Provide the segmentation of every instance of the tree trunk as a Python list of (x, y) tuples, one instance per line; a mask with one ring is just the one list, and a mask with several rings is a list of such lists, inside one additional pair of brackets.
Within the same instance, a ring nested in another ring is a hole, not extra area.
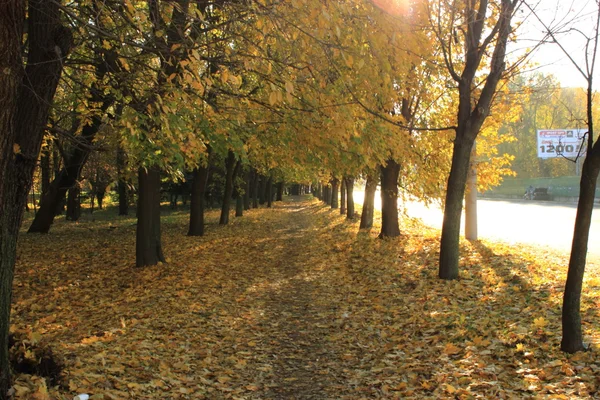
[(117, 164), (118, 184), (119, 210), (119, 215), (121, 216), (128, 215), (129, 198), (128, 197), (128, 187), (127, 183), (125, 179), (126, 159), (126, 155), (124, 150), (119, 143), (117, 150), (117, 155), (116, 160)]
[(224, 194), (219, 224), (222, 225), (227, 225), (229, 221), (229, 215), (232, 196), (233, 192), (233, 188), (234, 178), (235, 177), (237, 168), (239, 168), (239, 162), (236, 161), (236, 157), (233, 151), (229, 150), (228, 155), (226, 161), (226, 177)]
[(339, 184), (339, 179), (335, 178), (333, 178), (331, 182), (332, 182), (331, 187), (331, 208), (336, 210), (339, 206), (339, 188), (338, 190)]
[[(0, 127), (0, 205), (6, 204), (5, 198), (11, 195), (16, 188), (12, 188), (8, 185), (7, 176), (10, 172), (11, 165), (19, 155), (15, 155), (13, 144), (19, 132), (16, 119), (19, 105), (19, 91), (22, 81), (22, 60), (21, 48), (23, 28), (25, 16), (24, 7), (25, 1), (0, 2), (0, 72)], [(20, 209), (12, 207), (8, 209), (3, 207), (0, 213), (0, 399), (4, 400), (8, 399), (7, 393), (11, 386), (10, 368), (8, 346), (13, 275), (16, 256), (16, 245), (18, 230), (29, 190), (26, 190), (24, 199), (20, 199)]]
[(40, 195), (43, 196), (48, 190), (50, 184), (51, 176), (50, 155), (48, 151), (43, 151), (40, 157), (41, 181), (41, 191)]
[(98, 209), (101, 210), (103, 209), (103, 200), (105, 196), (106, 192), (106, 190), (104, 187), (103, 189), (99, 189), (96, 194), (96, 198), (98, 206)]
[(267, 200), (267, 208), (271, 208), (272, 206), (273, 192), (273, 186), (272, 179), (270, 176), (267, 181), (266, 189), (266, 193), (265, 196)]
[(400, 165), (395, 160), (389, 159), (386, 166), (381, 166), (381, 189), (382, 211), (382, 227), (378, 238), (392, 237), (396, 237), (400, 235), (398, 215), (398, 181), (400, 169)]
[(277, 194), (276, 201), (281, 202), (279, 201), (283, 201), (284, 188), (285, 184), (282, 180), (281, 182), (278, 182), (277, 187)]
[(243, 215), (244, 207), (243, 198), (242, 196), (238, 194), (238, 195), (236, 198), (236, 210), (235, 217), (242, 217)]
[(592, 220), (592, 215), (598, 176), (600, 172), (600, 138), (594, 144), (594, 129), (592, 76), (588, 77), (587, 100), (588, 140), (587, 154), (581, 171), (580, 190), (571, 251), (566, 284), (563, 296), (562, 319), (562, 333), (561, 350), (569, 353), (573, 353), (585, 349), (581, 327), (580, 301), (585, 270), (590, 228)]
[(324, 196), (323, 195), (323, 200), (325, 204), (330, 205), (331, 203), (331, 188), (329, 185), (325, 185), (323, 188)]
[(460, 226), (465, 188), (470, 162), (470, 157), (472, 148), (474, 141), (457, 134), (454, 144), (451, 168), (447, 186), (444, 214), (440, 246), (439, 277), (446, 280), (457, 279), (458, 273)]
[(260, 176), (256, 170), (254, 170), (252, 186), (252, 207), (254, 208), (258, 208), (259, 206), (258, 191), (259, 193), (259, 182)]
[(368, 229), (372, 228), (373, 224), (374, 216), (374, 207), (375, 197), (378, 181), (377, 176), (369, 174), (367, 178), (365, 189), (363, 206), (361, 216), (360, 229)]
[(204, 232), (204, 220), (205, 198), (205, 194), (208, 175), (208, 167), (200, 166), (193, 170), (193, 178), (191, 192), (190, 217), (189, 227), (187, 235), (190, 236), (203, 236)]
[(81, 191), (80, 187), (77, 183), (68, 191), (66, 219), (70, 221), (78, 221), (80, 217), (81, 213), (81, 209), (80, 196)]
[[(581, 327), (580, 302), (583, 281), (586, 263), (586, 258), (588, 247), (589, 231), (591, 224), (597, 179), (600, 171), (600, 152), (596, 151), (596, 156), (588, 157), (584, 160), (580, 184), (580, 193), (577, 210), (570, 258), (565, 289), (563, 297), (562, 320), (562, 333), (561, 350), (569, 353), (573, 353), (585, 349)], [(595, 147), (600, 150), (598, 142)]]
[(249, 210), (251, 207), (251, 193), (252, 173), (252, 169), (250, 169), (246, 172), (245, 177), (245, 181), (243, 201), (244, 210)]
[(0, 211), (0, 286), (0, 400), (8, 399), (7, 393), (11, 385), (8, 352), (11, 301), (17, 238), (40, 150), (49, 110), (62, 72), (63, 64), (72, 44), (72, 33), (61, 25), (59, 3), (40, 0), (29, 0), (27, 13), (28, 45), (27, 66), (23, 72), (21, 55), (22, 36), (25, 19), (24, 1), (0, 2), (0, 82)]
[(267, 186), (268, 180), (266, 176), (260, 176), (259, 197), (259, 201), (260, 205), (264, 205), (266, 203), (267, 199)]
[(354, 219), (355, 215), (355, 205), (353, 197), (354, 183), (354, 178), (352, 177), (347, 177), (346, 179), (347, 203), (347, 219)]
[(165, 261), (162, 249), (161, 238), (160, 215), (160, 173), (157, 167), (152, 167), (148, 169), (140, 168), (138, 172), (138, 201), (137, 212), (138, 216), (136, 238), (136, 266), (139, 267), (155, 265)]
[(346, 198), (347, 194), (346, 185), (346, 181), (344, 177), (342, 177), (341, 182), (341, 188), (340, 192), (341, 196), (340, 211), (340, 215), (345, 215), (346, 213), (346, 207), (347, 203)]

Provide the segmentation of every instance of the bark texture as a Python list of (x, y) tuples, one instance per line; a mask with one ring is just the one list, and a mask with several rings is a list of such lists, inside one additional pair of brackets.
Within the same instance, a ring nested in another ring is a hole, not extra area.
[(27, 66), (23, 72), (21, 48), (25, 16), (24, 1), (0, 1), (0, 67), (0, 160), (0, 247), (0, 399), (6, 399), (10, 383), (10, 371), (8, 359), (8, 336), (17, 238), (40, 149), (54, 95), (62, 72), (64, 60), (72, 47), (72, 33), (61, 24), (59, 3), (42, 0), (29, 0), (28, 5), (28, 41)]
[(165, 260), (162, 248), (161, 238), (160, 215), (160, 173), (157, 167), (147, 169), (142, 167), (138, 171), (138, 203), (137, 212), (138, 218), (136, 234), (136, 266), (139, 267), (155, 265)]
[(240, 163), (236, 159), (234, 152), (230, 150), (227, 157), (226, 162), (226, 177), (224, 195), (223, 199), (219, 224), (222, 225), (227, 225), (229, 221), (229, 214), (231, 206), (231, 202), (233, 193), (234, 178), (239, 167)]
[(571, 251), (566, 284), (563, 296), (562, 317), (562, 333), (561, 350), (570, 353), (585, 350), (581, 326), (580, 303), (585, 268), (589, 237), (589, 230), (591, 225), (597, 181), (600, 171), (600, 139), (594, 145), (594, 130), (592, 104), (593, 106), (593, 90), (591, 76), (588, 80), (587, 97), (588, 141), (587, 156), (583, 164), (580, 182), (580, 190)]
[(369, 174), (367, 177), (365, 189), (364, 199), (362, 212), (361, 214), (360, 229), (368, 229), (372, 228), (373, 224), (374, 214), (374, 208), (375, 196), (378, 183), (378, 176)]
[(355, 215), (355, 205), (353, 196), (354, 186), (354, 178), (352, 177), (347, 177), (345, 178), (346, 186), (346, 190), (347, 196), (346, 194), (347, 202), (347, 219), (354, 219)]
[(331, 208), (336, 210), (339, 206), (339, 179), (337, 178), (333, 178), (331, 182)]
[(381, 188), (382, 210), (382, 224), (381, 231), (379, 235), (380, 238), (391, 237), (396, 237), (400, 235), (398, 215), (398, 207), (397, 203), (398, 199), (398, 182), (400, 166), (396, 161), (389, 159), (386, 165), (381, 167)]
[(346, 215), (347, 197), (346, 182), (345, 178), (341, 178), (340, 202), (340, 214), (342, 215)]

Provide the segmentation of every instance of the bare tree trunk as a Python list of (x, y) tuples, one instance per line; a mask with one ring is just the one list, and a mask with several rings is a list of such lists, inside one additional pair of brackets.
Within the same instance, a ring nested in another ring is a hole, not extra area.
[(353, 197), (354, 183), (354, 178), (352, 177), (346, 177), (345, 180), (346, 180), (347, 204), (347, 219), (354, 219), (355, 215), (355, 205)]
[[(563, 297), (562, 318), (562, 333), (561, 350), (569, 353), (573, 353), (585, 349), (581, 327), (580, 301), (585, 270), (589, 236), (589, 230), (591, 225), (597, 181), (600, 171), (600, 140), (594, 141), (594, 127), (592, 74), (588, 77), (587, 100), (588, 138), (587, 156), (584, 161), (580, 181), (580, 190), (567, 278)], [(596, 24), (600, 23), (600, 15)]]
[(252, 169), (248, 169), (248, 170), (245, 174), (245, 181), (243, 201), (244, 210), (249, 210), (251, 207), (251, 195), (252, 173)]
[(339, 195), (338, 197), (339, 191), (339, 179), (335, 178), (333, 178), (331, 182), (331, 208), (336, 210), (339, 206)]
[(267, 198), (267, 207), (270, 208), (272, 207), (272, 198), (273, 200), (272, 192), (273, 186), (272, 179), (270, 176), (267, 182), (266, 196)]
[(231, 202), (233, 191), (233, 184), (234, 178), (239, 167), (240, 163), (236, 161), (236, 157), (234, 152), (230, 150), (227, 157), (226, 162), (226, 175), (225, 188), (221, 212), (219, 224), (223, 225), (227, 225), (229, 221), (229, 214)]
[(448, 181), (441, 238), (440, 256), (439, 277), (443, 279), (456, 279), (458, 275), (459, 245), (461, 216), (466, 183), (470, 162), (470, 158), (473, 142), (461, 136), (460, 139), (457, 134), (454, 145), (451, 170)]
[(341, 180), (341, 184), (340, 197), (341, 197), (340, 202), (340, 215), (345, 215), (346, 213), (346, 207), (347, 203), (346, 198), (347, 194), (346, 185), (346, 181), (344, 177), (343, 176)]
[(400, 235), (398, 215), (398, 181), (400, 169), (400, 165), (396, 161), (389, 159), (386, 165), (381, 167), (381, 188), (382, 210), (382, 224), (381, 231), (379, 235), (380, 238), (391, 237), (396, 237)]
[(8, 346), (10, 315), (17, 238), (40, 150), (49, 112), (62, 71), (64, 59), (69, 53), (72, 43), (71, 31), (61, 25), (59, 3), (40, 0), (29, 0), (27, 13), (28, 39), (27, 66), (23, 72), (21, 47), (25, 18), (25, 1), (8, 1), (0, 2), (0, 114), (0, 211), (0, 288), (0, 399), (6, 400), (8, 391), (11, 385)]
[(78, 183), (68, 190), (66, 219), (70, 221), (78, 221), (80, 217), (81, 213), (80, 195), (81, 189)]
[(581, 327), (580, 302), (588, 247), (589, 231), (591, 224), (597, 179), (600, 171), (600, 141), (595, 146), (595, 154), (585, 158), (583, 165), (580, 186), (580, 194), (578, 204), (566, 285), (563, 297), (562, 318), (562, 333), (561, 350), (569, 353), (573, 353), (585, 349)]
[(376, 191), (378, 182), (377, 175), (368, 174), (365, 189), (364, 199), (362, 211), (361, 216), (360, 229), (368, 229), (372, 228), (373, 224), (374, 214), (374, 204)]
[(139, 189), (137, 213), (138, 214), (136, 240), (136, 266), (141, 267), (154, 265), (165, 261), (162, 248), (161, 237), (160, 214), (160, 173), (157, 167), (152, 167), (148, 169), (144, 168), (140, 168), (138, 172), (138, 183)]

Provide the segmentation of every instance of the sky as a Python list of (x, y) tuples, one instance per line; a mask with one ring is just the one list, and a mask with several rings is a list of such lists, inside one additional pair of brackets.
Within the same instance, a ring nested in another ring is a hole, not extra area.
[[(598, 7), (595, 0), (527, 0), (528, 4), (534, 9), (541, 22), (525, 7), (521, 11), (516, 18), (525, 19), (518, 32), (518, 40), (516, 46), (519, 50), (534, 46), (544, 35), (544, 24), (557, 32), (556, 38), (575, 60), (580, 65), (585, 68), (584, 58), (586, 41), (584, 35), (592, 37)], [(588, 84), (557, 44), (548, 43), (543, 45), (533, 53), (531, 61), (537, 64), (534, 68), (544, 73), (556, 75), (562, 87), (584, 87)], [(596, 89), (600, 89), (600, 65), (594, 75)]]
[[(543, 39), (549, 27), (555, 34), (555, 38), (579, 65), (585, 70), (585, 36), (592, 37), (595, 25), (595, 21), (598, 11), (596, 0), (525, 0), (513, 21), (523, 21), (517, 31), (517, 43), (513, 43), (509, 49), (516, 56), (536, 46)], [(545, 43), (537, 48), (532, 55), (530, 60), (533, 64), (529, 69), (556, 76), (562, 87), (587, 87), (587, 81), (568, 58), (558, 45), (551, 43)], [(407, 13), (410, 0), (372, 0), (375, 5), (393, 15), (403, 15)], [(594, 88), (600, 91), (600, 65), (594, 75)]]

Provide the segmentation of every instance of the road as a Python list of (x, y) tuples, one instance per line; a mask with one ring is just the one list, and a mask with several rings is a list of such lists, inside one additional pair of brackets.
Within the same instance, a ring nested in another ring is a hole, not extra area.
[[(566, 253), (570, 253), (576, 210), (576, 205), (551, 202), (534, 201), (480, 200), (478, 202), (478, 238), (496, 240), (514, 244), (522, 243), (539, 247), (546, 247)], [(400, 202), (399, 207), (406, 209), (409, 216), (421, 218), (426, 225), (436, 228), (441, 228), (443, 219), (442, 210), (436, 206), (427, 206), (417, 202)], [(592, 216), (592, 223), (588, 245), (588, 257), (600, 260), (600, 208), (596, 207)], [(364, 192), (356, 192), (355, 199), (358, 203), (362, 203)], [(381, 205), (378, 192), (376, 198), (376, 208), (380, 209)]]

